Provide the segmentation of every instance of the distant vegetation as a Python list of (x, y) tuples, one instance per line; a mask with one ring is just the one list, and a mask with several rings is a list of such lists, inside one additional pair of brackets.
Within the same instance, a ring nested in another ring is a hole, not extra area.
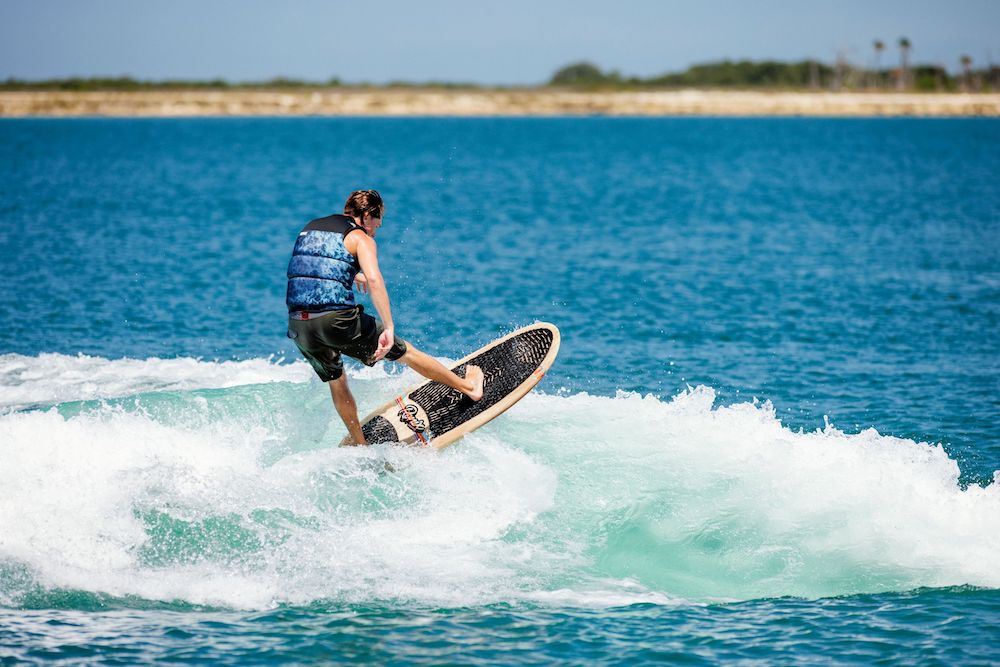
[[(230, 82), (223, 79), (199, 80), (172, 80), (150, 81), (124, 76), (116, 77), (73, 78), (41, 80), (23, 80), (11, 78), (0, 82), (0, 91), (77, 91), (84, 92), (107, 91), (174, 90), (244, 90), (265, 89), (269, 90), (292, 89), (324, 89), (345, 86), (338, 78), (332, 78), (324, 82), (279, 77), (257, 82)], [(478, 88), (478, 84), (462, 82), (443, 82), (435, 81), (421, 82), (393, 81), (383, 85), (375, 85), (366, 83), (350, 84), (350, 88), (403, 88), (458, 89)]]
[(109, 78), (72, 78), (29, 81), (10, 78), (0, 83), (0, 90), (14, 91), (19, 90), (46, 91), (125, 91), (150, 90), (213, 89), (275, 89), (340, 86), (339, 79), (334, 78), (324, 82), (312, 82), (282, 77), (273, 78), (265, 81), (234, 83), (222, 79), (202, 80), (176, 80), (146, 81), (124, 76)]
[(887, 45), (880, 39), (872, 40), (871, 56), (866, 67), (850, 62), (841, 52), (832, 66), (812, 59), (791, 63), (772, 61), (730, 60), (694, 65), (682, 72), (667, 73), (645, 79), (637, 77), (625, 77), (616, 71), (605, 72), (591, 62), (577, 62), (558, 70), (549, 81), (550, 86), (582, 88), (722, 88), (861, 90), (884, 90), (951, 91), (974, 92), (1000, 90), (1000, 68), (990, 63), (986, 69), (973, 70), (971, 55), (961, 55), (957, 61), (962, 67), (961, 73), (951, 76), (945, 66), (937, 64), (911, 65), (913, 45), (907, 37), (901, 37), (895, 42), (899, 55), (899, 67), (883, 68), (881, 59)]
[(817, 89), (840, 90), (889, 89), (927, 91), (975, 91), (1000, 90), (1000, 67), (974, 71), (962, 60), (965, 69), (962, 74), (951, 76), (944, 67), (933, 65), (920, 65), (906, 68), (904, 77), (902, 69), (866, 69), (855, 67), (843, 61), (831, 65), (815, 61), (786, 62), (768, 61), (725, 61), (695, 65), (682, 72), (670, 73), (648, 78), (626, 77), (616, 71), (604, 71), (590, 62), (574, 63), (558, 70), (549, 81), (549, 86), (598, 89), (617, 88), (721, 88), (744, 89)]
[(625, 77), (616, 71), (603, 71), (593, 63), (579, 62), (559, 69), (548, 82), (550, 86), (589, 88), (655, 87), (660, 88), (723, 88), (760, 89), (895, 90), (980, 92), (1000, 90), (1000, 68), (990, 62), (987, 68), (973, 69), (972, 57), (964, 53), (955, 61), (961, 65), (961, 73), (953, 76), (940, 64), (911, 65), (913, 44), (905, 35), (897, 40), (898, 66), (886, 68), (881, 65), (886, 44), (882, 39), (874, 39), (867, 65), (861, 66), (850, 61), (841, 52), (833, 65), (813, 60), (795, 62), (728, 60), (695, 65), (682, 72), (664, 74), (648, 78)]
[[(811, 60), (796, 62), (729, 60), (694, 65), (682, 72), (667, 73), (647, 78), (625, 76), (616, 71), (605, 71), (591, 62), (574, 62), (556, 71), (546, 85), (551, 87), (589, 89), (701, 88), (815, 90), (895, 90), (980, 92), (1000, 90), (1000, 67), (992, 66), (975, 70), (971, 56), (963, 55), (956, 61), (961, 64), (961, 73), (953, 75), (943, 66), (934, 64), (910, 65), (912, 45), (908, 38), (902, 37), (897, 42), (899, 61), (898, 67), (884, 68), (881, 63), (886, 44), (881, 40), (872, 41), (872, 55), (866, 68), (856, 65), (841, 56), (832, 64)], [(232, 83), (222, 79), (145, 81), (125, 76), (114, 78), (76, 78), (30, 81), (11, 79), (0, 82), (0, 91), (135, 91), (139, 90), (228, 89), (324, 89), (345, 85), (337, 77), (321, 82), (279, 77), (264, 81)], [(350, 84), (354, 88), (393, 88), (468, 89), (480, 87), (471, 83), (430, 82), (416, 83), (397, 81), (381, 86), (366, 84)]]

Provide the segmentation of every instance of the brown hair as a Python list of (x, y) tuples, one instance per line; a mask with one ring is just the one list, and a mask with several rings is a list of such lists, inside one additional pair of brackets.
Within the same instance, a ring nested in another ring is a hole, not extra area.
[(382, 197), (376, 190), (360, 190), (352, 192), (348, 198), (344, 206), (344, 214), (362, 220), (367, 212), (375, 217), (380, 217), (384, 211), (385, 207)]

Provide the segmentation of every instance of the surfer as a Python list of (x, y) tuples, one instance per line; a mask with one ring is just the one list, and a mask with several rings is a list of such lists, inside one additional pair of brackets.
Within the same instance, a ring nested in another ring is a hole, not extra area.
[[(335, 214), (309, 222), (298, 235), (288, 267), (286, 301), (289, 313), (288, 334), (322, 381), (328, 383), (334, 405), (355, 444), (366, 444), (359, 420), (355, 401), (344, 374), (341, 355), (346, 354), (371, 367), (382, 358), (403, 362), (422, 376), (453, 388), (477, 402), (483, 396), (483, 371), (477, 366), (469, 365), (463, 379), (430, 356), (395, 335), (388, 293), (378, 265), (375, 236), (382, 223), (385, 207), (381, 197), (375, 189), (352, 192), (344, 205), (344, 214)], [(356, 304), (353, 290), (355, 286), (363, 293), (369, 293), (381, 322), (365, 312), (363, 306)]]

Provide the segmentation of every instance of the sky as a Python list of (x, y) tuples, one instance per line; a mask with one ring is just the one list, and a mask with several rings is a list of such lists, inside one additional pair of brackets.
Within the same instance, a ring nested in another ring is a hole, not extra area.
[(560, 66), (583, 60), (630, 75), (652, 76), (723, 58), (834, 61), (840, 53), (856, 65), (871, 65), (873, 39), (885, 41), (884, 66), (898, 62), (897, 40), (903, 35), (913, 43), (913, 62), (939, 64), (957, 72), (961, 55), (970, 54), (976, 67), (1000, 61), (1000, 0), (603, 0), (281, 0), (0, 0), (0, 78), (30, 79), (128, 75), (143, 79), (194, 79), (263, 80), (279, 76), (321, 81), (336, 77), (346, 82), (433, 81), (470, 82), (489, 85), (531, 85), (545, 82)]

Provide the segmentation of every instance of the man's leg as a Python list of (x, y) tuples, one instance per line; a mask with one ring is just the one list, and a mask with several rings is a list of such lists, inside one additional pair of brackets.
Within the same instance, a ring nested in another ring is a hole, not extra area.
[(450, 387), (459, 391), (475, 401), (481, 400), (483, 393), (483, 372), (479, 367), (471, 365), (466, 367), (466, 376), (464, 380), (432, 357), (414, 347), (411, 343), (407, 343), (407, 351), (397, 360), (406, 364), (422, 376)]
[(348, 385), (346, 375), (342, 375), (338, 378), (328, 382), (333, 402), (338, 413), (345, 424), (354, 443), (360, 445), (367, 444), (362, 431), (358, 416), (356, 403)]

